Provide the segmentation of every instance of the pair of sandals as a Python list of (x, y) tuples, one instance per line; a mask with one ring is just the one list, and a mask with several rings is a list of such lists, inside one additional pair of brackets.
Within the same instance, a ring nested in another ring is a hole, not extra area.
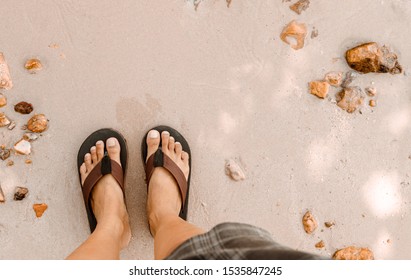
[[(107, 174), (111, 174), (119, 184), (122, 190), (125, 199), (125, 187), (124, 180), (126, 175), (128, 154), (126, 139), (118, 132), (112, 129), (105, 128), (94, 132), (86, 138), (79, 150), (77, 160), (79, 170), (84, 161), (85, 154), (89, 153), (91, 147), (96, 145), (96, 142), (100, 140), (105, 143), (107, 139), (114, 137), (118, 140), (121, 149), (120, 156), (121, 166), (115, 161), (110, 159), (105, 146), (105, 153), (103, 158), (93, 169), (86, 178), (82, 187), (83, 196), (89, 222), (91, 233), (95, 230), (97, 223), (95, 216), (92, 210), (90, 198), (93, 188), (102, 177)], [(182, 200), (182, 204), (179, 216), (186, 221), (187, 217), (189, 190), (191, 171), (191, 153), (187, 140), (176, 130), (167, 126), (158, 126), (151, 129), (159, 131), (161, 136), (162, 131), (168, 131), (175, 141), (181, 143), (183, 150), (189, 154), (189, 162), (190, 172), (187, 180), (179, 167), (175, 164), (173, 160), (163, 153), (161, 147), (161, 137), (158, 150), (146, 161), (148, 149), (146, 144), (147, 132), (144, 137), (141, 144), (142, 158), (146, 174), (147, 192), (152, 173), (156, 167), (163, 167), (170, 172), (177, 182)], [(79, 172), (80, 183), (81, 185), (81, 177)]]

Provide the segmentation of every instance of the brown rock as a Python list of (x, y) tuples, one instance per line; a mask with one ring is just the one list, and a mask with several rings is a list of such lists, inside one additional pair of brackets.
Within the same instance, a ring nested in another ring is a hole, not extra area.
[(321, 240), (321, 241), (315, 244), (315, 247), (319, 249), (321, 249), (325, 247), (325, 244), (323, 240)]
[(309, 83), (310, 91), (311, 94), (315, 95), (320, 98), (324, 99), (327, 95), (329, 90), (329, 85), (327, 82), (323, 81), (313, 81)]
[(229, 8), (231, 4), (232, 0), (226, 0), (227, 6)]
[(370, 100), (369, 102), (369, 106), (372, 107), (376, 107), (376, 101), (374, 100)]
[(33, 207), (34, 212), (35, 211), (37, 219), (38, 218), (40, 218), (46, 210), (48, 207), (48, 205), (44, 203), (40, 203), (42, 204), (34, 204)]
[(338, 260), (374, 260), (374, 256), (371, 250), (367, 248), (359, 248), (354, 246), (350, 246), (336, 251), (333, 256), (333, 259)]
[(362, 92), (360, 88), (358, 87), (349, 87), (345, 88), (337, 94), (337, 105), (341, 108), (349, 113), (352, 113), (358, 109), (363, 103), (364, 97)]
[(32, 160), (30, 159), (26, 159), (25, 162), (27, 164), (31, 164), (32, 162)]
[(358, 46), (351, 49), (346, 52), (346, 60), (349, 66), (355, 70), (364, 73), (368, 73), (372, 72), (398, 74), (402, 72), (402, 66), (398, 63), (396, 54), (391, 52), (387, 46), (380, 47), (376, 42), (370, 42)]
[(14, 161), (10, 160), (9, 160), (6, 165), (9, 166), (13, 166), (14, 165)]
[(290, 9), (294, 11), (295, 12), (300, 15), (302, 12), (309, 8), (310, 1), (308, 0), (300, 0), (290, 6)]
[(42, 132), (46, 130), (48, 126), (48, 121), (44, 114), (36, 114), (38, 115), (34, 115), (29, 121), (28, 120), (27, 127), (30, 131), (38, 133)]
[(4, 95), (0, 93), (0, 107), (5, 107), (3, 106), (7, 105), (7, 99)]
[[(281, 40), (290, 45), (293, 49), (297, 50), (302, 48), (303, 46), (304, 48), (304, 41), (307, 33), (307, 29), (305, 24), (303, 23), (298, 23), (294, 20), (293, 20), (285, 27), (284, 28), (280, 36)], [(293, 45), (289, 42), (288, 37), (294, 38), (296, 40), (296, 44)]]
[(377, 94), (377, 91), (375, 87), (369, 87), (365, 88), (365, 90), (368, 96), (373, 97)]
[(22, 114), (29, 114), (33, 111), (33, 107), (32, 104), (25, 102), (20, 102), (14, 106), (14, 110)]
[(14, 195), (14, 200), (22, 200), (26, 197), (28, 193), (28, 189), (24, 187), (17, 187)]
[(245, 175), (243, 170), (240, 166), (235, 160), (231, 159), (227, 161), (226, 160), (225, 171), (226, 175), (227, 175), (231, 178), (236, 181), (244, 180), (245, 179)]
[(328, 228), (330, 228), (336, 224), (333, 222), (325, 222), (324, 225)]
[(4, 127), (9, 125), (10, 124), (10, 120), (6, 117), (4, 113), (0, 113), (0, 127)]
[(304, 229), (307, 234), (309, 234), (313, 233), (316, 229), (318, 225), (317, 222), (314, 217), (310, 211), (307, 211), (303, 217), (302, 221)]
[(12, 88), (13, 86), (13, 84), (10, 75), (9, 68), (5, 60), (3, 53), (0, 52), (0, 88), (7, 89), (7, 90)]
[(4, 148), (6, 147), (1, 147), (0, 150), (0, 159), (5, 160), (10, 157), (10, 154), (11, 150), (9, 149)]
[(28, 60), (27, 60), (25, 64), (25, 68), (30, 72), (28, 73), (34, 74), (41, 70), (43, 68), (42, 64), (39, 59), (33, 58)]
[(327, 81), (330, 85), (334, 87), (338, 87), (341, 86), (342, 82), (343, 73), (341, 72), (330, 72), (325, 75), (325, 81)]
[(0, 203), (6, 202), (5, 201), (5, 197), (3, 191), (1, 187), (1, 184), (0, 186)]

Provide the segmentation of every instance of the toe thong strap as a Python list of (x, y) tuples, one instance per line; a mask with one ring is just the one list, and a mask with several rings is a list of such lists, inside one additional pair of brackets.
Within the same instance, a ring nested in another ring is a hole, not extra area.
[[(111, 174), (115, 179), (118, 183), (123, 191), (124, 195), (124, 179), (123, 170), (121, 166), (115, 161), (110, 159), (108, 155), (105, 155), (101, 161), (94, 167), (84, 182), (83, 187), (83, 191), (84, 201), (88, 202), (91, 192), (93, 188), (102, 177), (107, 174)], [(87, 204), (86, 207), (90, 207)]]
[(154, 171), (155, 167), (163, 167), (168, 170), (177, 182), (182, 199), (182, 210), (184, 207), (187, 194), (187, 181), (183, 172), (173, 160), (162, 152), (160, 147), (156, 152), (149, 157), (146, 163), (145, 167), (147, 187), (148, 187), (151, 177)]

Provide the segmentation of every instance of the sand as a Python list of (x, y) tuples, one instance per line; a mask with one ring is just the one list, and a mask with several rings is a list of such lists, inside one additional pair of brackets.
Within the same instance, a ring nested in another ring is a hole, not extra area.
[[(0, 110), (18, 123), (14, 130), (0, 129), (0, 142), (12, 147), (24, 133), (20, 128), (29, 118), (14, 112), (12, 105), (25, 101), (33, 104), (34, 110), (29, 116), (43, 112), (50, 120), (49, 127), (32, 145), (31, 164), (24, 163), (27, 157), (13, 155), (14, 166), (6, 166), (6, 162), (0, 161), (0, 183), (7, 201), (0, 205), (0, 259), (62, 259), (87, 238), (89, 229), (76, 167), (77, 152), (83, 140), (93, 131), (103, 127), (112, 127), (122, 132), (128, 140), (130, 157), (126, 193), (133, 237), (129, 247), (120, 254), (123, 259), (149, 259), (153, 257), (153, 241), (148, 230), (145, 211), (146, 190), (140, 151), (141, 139), (148, 129), (159, 124), (170, 125), (183, 133), (190, 143), (193, 154), (193, 168), (190, 197), (189, 221), (207, 229), (223, 221), (247, 222), (267, 229), (277, 241), (295, 249), (331, 256), (337, 249), (349, 246), (366, 247), (372, 250), (376, 259), (411, 259), (411, 178), (411, 115), (409, 66), (411, 59), (411, 38), (406, 34), (410, 28), (411, 4), (408, 0), (386, 1), (325, 0), (312, 2), (307, 10), (298, 15), (281, 1), (256, 1), (232, 0), (229, 9), (225, 0), (204, 0), (194, 9), (192, 1), (179, 0), (161, 1), (86, 1), (21, 1), (3, 0), (0, 12), (0, 47), (9, 65), (14, 87), (10, 90), (0, 90), (8, 99), (8, 105)], [(308, 93), (308, 81), (321, 79), (330, 71), (349, 71), (343, 57), (348, 48), (369, 41), (392, 45), (407, 75), (373, 74), (361, 75), (352, 85), (377, 88), (377, 107), (364, 106), (361, 113), (348, 114), (335, 105), (336, 88), (330, 88), (331, 100), (321, 100)], [(309, 29), (304, 48), (296, 51), (280, 40), (280, 33), (291, 20), (303, 21)], [(224, 168), (228, 159), (235, 159), (243, 163), (246, 180), (234, 181), (226, 176)], [(300, 219), (308, 209), (318, 220), (319, 228), (310, 236), (304, 232)], [(36, 74), (29, 74), (23, 65), (30, 58), (39, 58), (44, 68)], [(21, 201), (12, 201), (16, 185), (29, 188), (29, 196)], [(36, 218), (32, 205), (46, 203), (49, 207), (40, 218)], [(335, 226), (326, 229), (323, 222), (335, 220)], [(324, 240), (325, 248), (316, 250), (315, 243)], [(318, 37), (310, 38), (312, 29), (318, 29)]]

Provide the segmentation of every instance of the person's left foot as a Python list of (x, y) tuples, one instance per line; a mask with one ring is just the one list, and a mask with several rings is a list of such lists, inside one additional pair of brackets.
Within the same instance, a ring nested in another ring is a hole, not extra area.
[[(109, 231), (114, 235), (119, 237), (120, 244), (120, 248), (125, 248), (128, 244), (131, 238), (131, 232), (128, 215), (125, 204), (122, 189), (115, 179), (111, 174), (107, 174), (100, 179), (94, 187), (90, 196), (92, 209), (97, 221), (97, 228)], [(96, 165), (101, 161), (104, 156), (104, 141), (97, 141), (96, 146), (91, 147), (90, 152), (85, 155), (84, 162), (80, 167), (80, 171), (82, 186), (87, 177)], [(107, 140), (107, 151), (110, 158), (121, 165), (120, 156), (120, 145), (117, 139), (113, 137)]]

